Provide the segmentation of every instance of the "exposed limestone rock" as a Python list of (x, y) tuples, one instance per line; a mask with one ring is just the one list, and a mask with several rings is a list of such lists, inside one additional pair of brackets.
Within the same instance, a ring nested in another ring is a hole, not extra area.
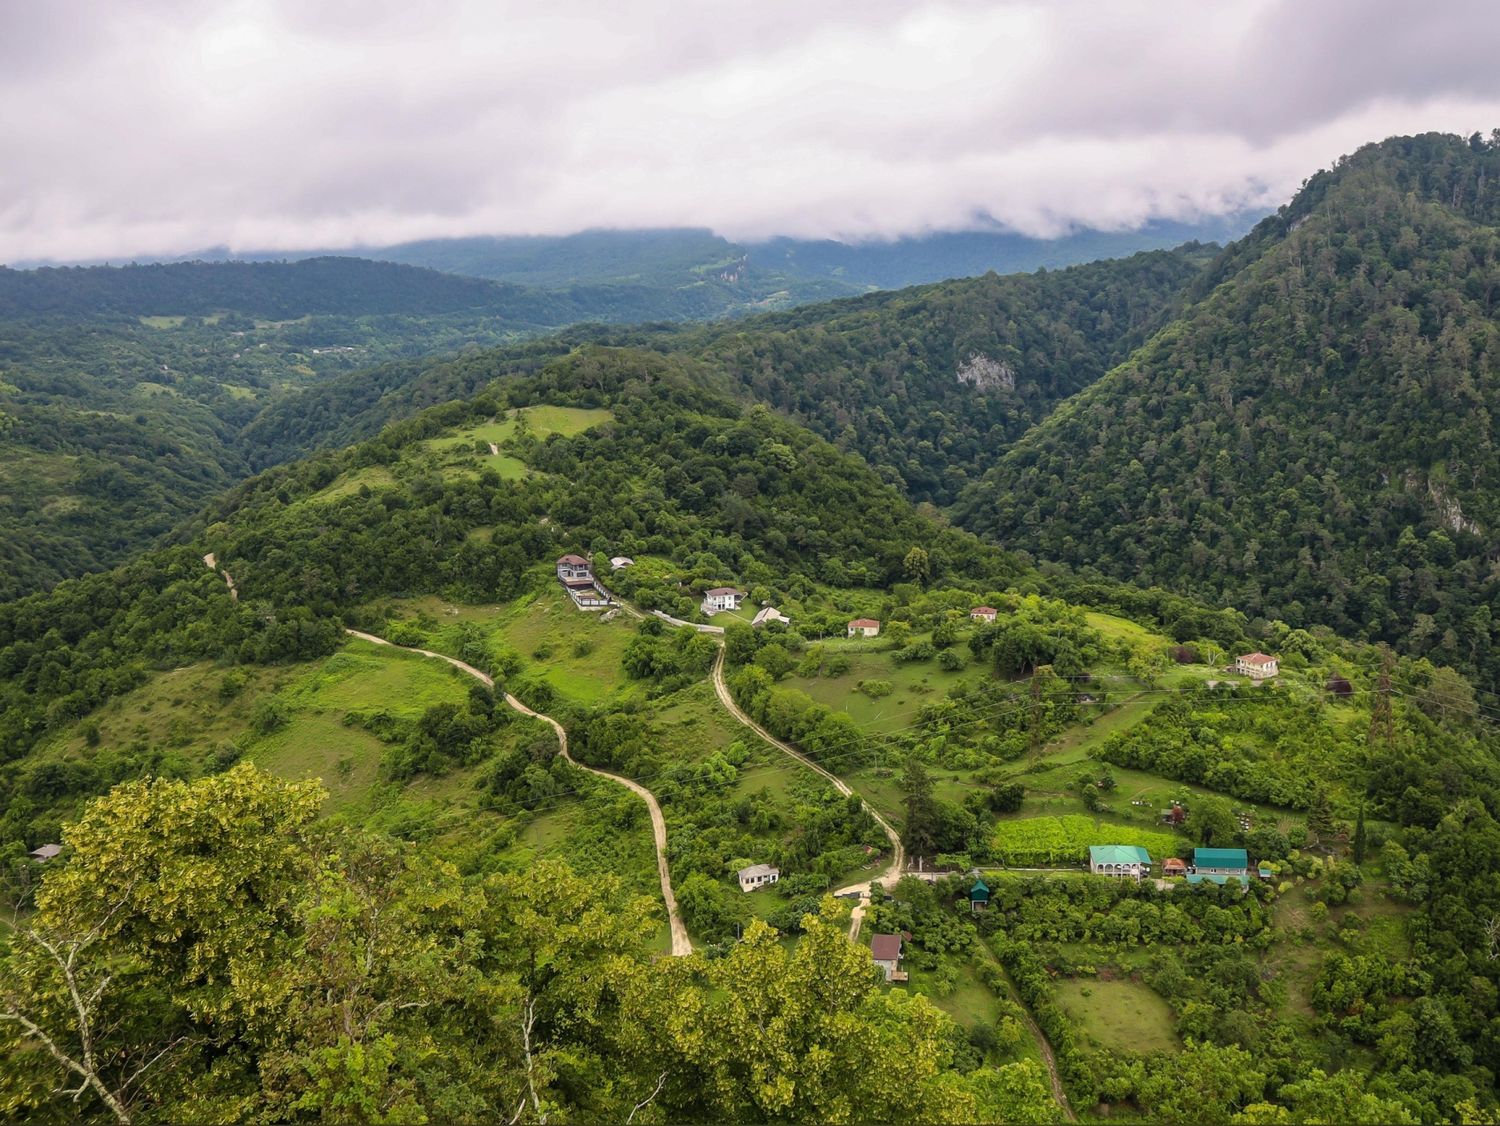
[(972, 384), (977, 390), (984, 391), (999, 389), (1010, 391), (1015, 389), (1015, 373), (1009, 364), (1002, 360), (996, 360), (982, 353), (973, 352), (963, 359), (956, 372), (958, 382)]

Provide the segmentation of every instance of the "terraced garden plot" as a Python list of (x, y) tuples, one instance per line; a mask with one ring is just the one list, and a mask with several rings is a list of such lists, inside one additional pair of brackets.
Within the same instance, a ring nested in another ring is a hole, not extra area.
[(1181, 856), (1181, 850), (1190, 846), (1186, 840), (1173, 833), (1115, 822), (1080, 814), (1068, 814), (1054, 817), (1026, 817), (1001, 820), (995, 826), (991, 840), (993, 852), (1002, 864), (1018, 867), (1062, 867), (1078, 865), (1086, 861), (1089, 846), (1108, 844), (1145, 847), (1155, 861), (1170, 856)]

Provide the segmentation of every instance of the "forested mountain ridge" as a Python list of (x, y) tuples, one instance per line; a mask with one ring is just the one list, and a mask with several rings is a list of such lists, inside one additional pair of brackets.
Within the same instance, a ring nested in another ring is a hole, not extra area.
[(607, 343), (691, 357), (739, 388), (743, 397), (771, 405), (847, 450), (857, 451), (888, 480), (916, 499), (946, 502), (988, 466), (997, 452), (1060, 401), (1096, 379), (1171, 315), (1187, 286), (1213, 256), (1213, 248), (1192, 245), (1055, 271), (956, 280), (814, 305), (707, 327), (575, 328), (541, 341), (427, 367), (415, 363), (365, 376), (346, 375), (271, 408), (250, 429), (268, 446), (274, 434), (295, 436), (274, 446), (285, 457), (370, 436), (391, 419), (451, 398), (473, 394), (488, 381), (590, 343)]
[(1202, 299), (1116, 370), (1060, 408), (1006, 452), (992, 473), (967, 491), (954, 513), (963, 525), (1038, 555), (1146, 583), (1160, 583), (1292, 625), (1321, 623), (1481, 673), (1491, 687), (1500, 681), (1496, 602), (1500, 595), (1500, 468), (1492, 422), (1500, 405), (1500, 149), (1494, 143), (1431, 134), (1369, 146), (1311, 180), (1296, 200), (1226, 252), (1204, 277)]

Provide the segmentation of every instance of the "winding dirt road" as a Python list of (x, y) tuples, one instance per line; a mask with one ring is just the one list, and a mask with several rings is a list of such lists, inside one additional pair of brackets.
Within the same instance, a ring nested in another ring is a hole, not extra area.
[(238, 594), (236, 584), (227, 569), (223, 570), (218, 569), (215, 554), (211, 552), (203, 556), (203, 561), (208, 568), (215, 571), (221, 575), (225, 581), (232, 600), (238, 601)]
[[(723, 674), (725, 650), (721, 644), (711, 673), (716, 693), (723, 705), (737, 721), (750, 729), (770, 744), (828, 780), (844, 796), (857, 796), (847, 783), (790, 745), (775, 737), (741, 710), (728, 690)], [(858, 894), (859, 899), (851, 914), (849, 937), (851, 941), (856, 939), (870, 900), (871, 884), (877, 880), (890, 888), (901, 878), (905, 860), (904, 851), (899, 834), (884, 817), (867, 802), (861, 799), (862, 806), (877, 822), (891, 843), (892, 859), (890, 867), (878, 878), (838, 889), (834, 894), (840, 896)]]
[[(666, 823), (658, 802), (650, 791), (633, 780), (577, 762), (569, 752), (567, 732), (561, 724), (551, 717), (535, 711), (510, 694), (505, 692), (504, 701), (514, 710), (524, 715), (542, 720), (553, 728), (558, 740), (560, 754), (565, 760), (583, 770), (621, 785), (638, 795), (647, 804), (652, 825), (661, 891), (669, 918), (673, 956), (686, 956), (693, 952), (690, 938), (680, 916), (671, 883), (666, 853)], [(372, 634), (345, 628), (345, 633), (371, 643), (403, 649), (446, 662), (492, 689), (495, 687), (493, 678), (470, 664), (444, 654), (413, 647), (401, 646)]]

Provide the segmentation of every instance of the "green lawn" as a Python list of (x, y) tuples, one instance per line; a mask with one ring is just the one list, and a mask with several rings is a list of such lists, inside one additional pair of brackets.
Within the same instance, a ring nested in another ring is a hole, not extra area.
[[(905, 820), (905, 795), (900, 786), (902, 772), (900, 762), (893, 762), (881, 767), (869, 767), (850, 772), (837, 771), (855, 791), (898, 828)], [(929, 765), (928, 772), (934, 783), (934, 794), (941, 799), (960, 804), (966, 796), (985, 788), (970, 779), (971, 771), (959, 771)]]
[(636, 621), (623, 613), (607, 623), (600, 612), (580, 611), (556, 583), (549, 583), (536, 597), (521, 600), (494, 620), (491, 634), (521, 656), (527, 675), (540, 675), (566, 700), (591, 706), (632, 685), (621, 668), (624, 651), (636, 633)]
[(335, 812), (350, 808), (364, 797), (377, 779), (383, 745), (376, 737), (360, 728), (344, 725), (338, 716), (324, 711), (298, 711), (284, 727), (259, 740), (247, 755), (248, 759), (269, 772), (293, 780), (318, 778), (329, 792), (324, 811)]
[[(799, 689), (831, 708), (847, 712), (860, 726), (877, 733), (887, 733), (911, 726), (923, 704), (940, 698), (967, 675), (974, 675), (972, 668), (950, 673), (940, 670), (935, 659), (900, 663), (894, 660), (889, 651), (873, 648), (881, 642), (861, 641), (852, 642), (838, 639), (823, 643), (828, 656), (840, 655), (850, 659), (850, 671), (838, 676), (788, 677), (781, 683)], [(873, 699), (857, 690), (860, 681), (884, 681), (892, 684), (891, 694)]]
[(1055, 987), (1056, 1000), (1083, 1034), (1084, 1040), (1107, 1050), (1145, 1054), (1156, 1051), (1174, 1051), (1179, 1047), (1171, 1010), (1167, 1003), (1144, 984), (1126, 979), (1080, 978), (1059, 981)]
[(958, 967), (957, 981), (950, 992), (944, 995), (939, 992), (935, 973), (909, 968), (909, 981), (906, 987), (910, 992), (923, 994), (937, 1007), (948, 1013), (965, 1030), (980, 1024), (993, 1023), (1000, 1011), (997, 997), (979, 978), (977, 966), (970, 961)]

